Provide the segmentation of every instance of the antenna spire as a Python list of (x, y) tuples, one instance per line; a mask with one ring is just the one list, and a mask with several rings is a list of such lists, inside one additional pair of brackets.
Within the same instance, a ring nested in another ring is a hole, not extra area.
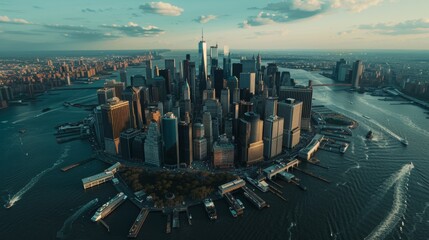
[(204, 36), (203, 27), (202, 30), (202, 41), (204, 41)]

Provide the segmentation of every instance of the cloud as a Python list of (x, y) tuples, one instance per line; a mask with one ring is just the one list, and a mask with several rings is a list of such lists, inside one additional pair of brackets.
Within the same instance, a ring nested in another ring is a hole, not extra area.
[(124, 34), (131, 37), (150, 37), (157, 36), (160, 34), (164, 33), (165, 31), (155, 26), (151, 26), (143, 27), (133, 22), (130, 22), (126, 25), (115, 25), (117, 24), (109, 25), (102, 25), (101, 27), (119, 31)]
[(395, 23), (384, 23), (360, 25), (359, 24), (358, 29), (372, 31), (379, 34), (388, 35), (403, 35), (420, 34), (424, 34), (429, 33), (429, 18), (427, 19), (420, 19), (408, 20), (403, 22)]
[(100, 13), (113, 10), (113, 8), (96, 9), (87, 8), (80, 10), (84, 13), (98, 13), (96, 12)]
[(243, 22), (239, 24), (239, 27), (244, 28), (249, 28), (255, 26), (259, 26), (276, 23), (285, 23), (313, 17), (319, 15), (328, 11), (330, 7), (328, 0), (286, 0), (282, 2), (272, 3), (267, 4), (258, 15), (249, 17)]
[(185, 10), (181, 8), (173, 5), (169, 3), (161, 2), (149, 2), (151, 3), (146, 3), (142, 5), (141, 4), (139, 8), (144, 12), (147, 13), (157, 14), (167, 16), (179, 16)]
[(344, 8), (350, 10), (348, 11), (356, 12), (360, 12), (364, 10), (373, 6), (375, 6), (383, 2), (385, 0), (331, 0), (331, 7), (334, 8)]
[(30, 24), (32, 23), (24, 19), (18, 18), (14, 18), (12, 19), (7, 16), (0, 16), (0, 23), (9, 24)]
[(208, 22), (216, 19), (218, 17), (214, 15), (202, 15), (200, 16), (193, 20), (193, 21), (204, 24)]
[(12, 30), (8, 30), (6, 31), (2, 31), (6, 34), (19, 35), (24, 35), (33, 36), (42, 35), (41, 33), (26, 31), (20, 31)]
[(48, 30), (52, 30), (53, 32), (61, 34), (63, 37), (70, 38), (77, 40), (88, 41), (92, 40), (93, 41), (102, 40), (115, 39), (120, 37), (120, 36), (113, 34), (109, 32), (103, 32), (99, 30), (93, 29), (80, 25), (79, 26), (75, 25), (46, 24), (42, 26), (48, 29)]

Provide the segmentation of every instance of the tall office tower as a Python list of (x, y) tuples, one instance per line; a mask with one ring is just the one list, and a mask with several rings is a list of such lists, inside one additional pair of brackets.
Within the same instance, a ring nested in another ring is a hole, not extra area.
[(141, 87), (146, 86), (146, 79), (143, 75), (137, 74), (139, 75), (135, 75), (131, 76), (131, 86), (136, 87)]
[(123, 159), (129, 161), (133, 159), (133, 142), (135, 138), (140, 132), (139, 130), (132, 129), (128, 129), (120, 133), (120, 143), (121, 155)]
[(239, 103), (241, 100), (240, 94), (240, 90), (239, 88), (235, 88), (234, 90), (233, 88), (232, 96), (233, 94), (232, 101), (234, 103)]
[[(276, 64), (277, 63), (268, 63), (268, 65), (266, 71), (266, 77), (264, 79), (264, 83), (267, 87), (271, 88), (275, 87), (271, 84), (275, 81), (276, 73), (278, 72), (278, 68)], [(271, 75), (272, 79), (271, 83), (269, 80)]]
[(216, 99), (216, 90), (214, 89), (207, 89), (203, 91), (203, 96), (201, 97), (203, 97), (202, 101), (203, 99), (203, 104), (206, 100), (210, 99), (214, 99), (212, 100)]
[[(154, 71), (153, 77), (158, 77), (159, 75), (159, 69), (157, 65), (154, 67), (153, 73)], [(148, 77), (147, 79), (149, 79)]]
[(159, 77), (155, 77), (150, 80), (147, 81), (147, 86), (148, 86), (150, 90), (149, 90), (151, 98), (151, 102), (161, 102), (165, 101), (167, 94), (165, 81), (164, 77), (158, 76)]
[(94, 129), (97, 143), (104, 148), (104, 132), (102, 115), (101, 106), (96, 106), (98, 107), (94, 108), (94, 118), (95, 120), (94, 125)]
[(178, 78), (177, 79), (181, 81), (183, 80), (183, 75), (184, 77), (183, 73), (184, 75), (183, 68), (183, 62), (179, 62), (179, 70), (177, 74), (178, 74)]
[(129, 125), (131, 128), (140, 129), (143, 127), (143, 121), (141, 108), (140, 97), (140, 88), (132, 87), (128, 87), (123, 91), (122, 95), (122, 99), (129, 102), (129, 107), (130, 123)]
[(266, 159), (270, 159), (282, 153), (284, 119), (275, 115), (271, 115), (265, 119), (264, 124), (264, 135), (263, 139), (264, 143), (264, 156)]
[(190, 97), (190, 90), (188, 82), (185, 82), (183, 87), (182, 94), (181, 98), (179, 102), (180, 110), (181, 115), (180, 116), (181, 119), (184, 119), (186, 113), (190, 114), (192, 111), (192, 107)]
[[(210, 67), (210, 75), (213, 79), (214, 73), (214, 72), (218, 67), (219, 66), (218, 61), (218, 46), (216, 43), (216, 46), (211, 46), (210, 49)], [(222, 71), (222, 78), (223, 76), (223, 69)]]
[(119, 141), (120, 133), (129, 127), (129, 105), (128, 101), (121, 101), (118, 97), (113, 97), (115, 98), (109, 99), (107, 103), (102, 105), (102, 118), (104, 133), (105, 151), (111, 154), (118, 154)]
[(122, 91), (124, 90), (125, 86), (125, 84), (121, 82), (117, 82), (114, 80), (106, 80), (104, 84), (104, 88), (114, 88), (115, 92), (115, 96), (121, 99), (122, 95)]
[(71, 85), (70, 76), (68, 73), (66, 77), (67, 83), (67, 85), (70, 86)]
[(199, 86), (199, 82), (197, 81), (196, 74), (195, 62), (189, 62), (189, 77), (188, 82), (190, 86), (191, 96), (191, 102), (196, 103), (197, 103), (198, 97), (196, 96), (200, 96)]
[(278, 99), (277, 97), (268, 97), (265, 101), (265, 111), (264, 118), (266, 119), (271, 116), (273, 115), (275, 116), (277, 115), (277, 111)]
[(153, 78), (152, 72), (153, 72), (152, 64), (152, 60), (147, 60), (146, 63), (146, 79), (150, 79), (149, 80)]
[(144, 149), (145, 163), (160, 167), (163, 163), (163, 155), (162, 140), (158, 125), (156, 122), (152, 121), (149, 125), (145, 142), (144, 143)]
[(232, 75), (236, 77), (239, 81), (240, 79), (240, 73), (244, 72), (243, 71), (243, 65), (240, 63), (233, 63), (232, 66)]
[(127, 71), (124, 69), (120, 71), (120, 79), (123, 84), (124, 82), (125, 87), (129, 86), (128, 85), (127, 80)]
[(205, 81), (203, 82), (207, 81), (207, 45), (204, 39), (202, 34), (202, 38), (198, 45), (199, 49), (199, 53), (198, 51), (199, 57), (199, 76), (200, 82)]
[(234, 119), (231, 117), (229, 117), (233, 115), (231, 114), (230, 114), (225, 118), (224, 123), (224, 132), (227, 136), (228, 138), (232, 138), (232, 136), (234, 136), (233, 132), (234, 126), (233, 127), (234, 123)]
[(205, 132), (204, 125), (201, 123), (197, 123), (193, 124), (193, 138), (204, 138), (205, 136)]
[(172, 112), (168, 112), (163, 116), (162, 121), (162, 134), (164, 145), (164, 161), (165, 165), (172, 167), (179, 167), (179, 151), (178, 128), (178, 121), (176, 117)]
[(239, 118), (243, 118), (245, 113), (248, 112), (253, 112), (253, 103), (251, 102), (249, 102), (242, 100), (239, 103)]
[(346, 60), (342, 58), (340, 60), (336, 62), (336, 65), (333, 72), (332, 77), (333, 75), (334, 80), (338, 80), (338, 76), (340, 69), (341, 66), (347, 64)]
[(226, 82), (228, 83), (226, 84), (230, 91), (230, 102), (232, 105), (234, 98), (234, 89), (238, 88), (238, 78), (237, 78), (233, 76), (232, 76), (228, 78)]
[[(140, 102), (142, 111), (142, 115), (144, 111), (149, 104), (150, 102), (150, 92), (148, 87), (144, 86), (145, 87), (140, 87)], [(149, 124), (147, 123), (143, 122), (146, 124)]]
[(178, 127), (178, 132), (180, 141), (179, 142), (179, 158), (180, 164), (184, 164), (188, 167), (192, 165), (193, 157), (193, 152), (192, 148), (193, 144), (192, 137), (192, 124), (188, 123), (184, 121), (180, 121)]
[(147, 132), (143, 133), (144, 132), (139, 132), (135, 137), (132, 144), (132, 156), (133, 161), (140, 162), (145, 162), (145, 150), (144, 146), (147, 134)]
[(362, 78), (363, 70), (364, 67), (362, 62), (361, 60), (357, 60), (357, 61), (353, 63), (352, 80), (352, 86), (355, 88), (359, 88), (359, 85)]
[(222, 116), (226, 117), (230, 110), (230, 95), (229, 88), (225, 87), (227, 88), (222, 89), (221, 92), (221, 98), (222, 112)]
[(261, 119), (264, 119), (268, 116), (264, 115), (266, 114), (266, 98), (262, 96), (258, 95), (251, 97), (250, 101), (253, 105), (253, 112), (254, 112), (260, 115)]
[(286, 71), (284, 71), (281, 73), (281, 77), (280, 84), (282, 86), (293, 86), (291, 79), (291, 77), (290, 72)]
[(214, 78), (213, 76), (214, 82), (214, 88), (216, 91), (216, 98), (219, 99), (220, 99), (222, 89), (224, 88), (224, 81), (223, 74), (223, 70), (219, 68), (218, 68), (214, 70)]
[[(302, 102), (302, 110), (301, 125), (301, 129), (304, 130), (310, 131), (311, 129), (311, 112), (312, 100), (313, 90), (311, 87), (299, 86), (298, 85), (294, 87), (280, 87), (279, 100), (286, 100), (287, 98), (291, 98), (296, 100)], [(281, 116), (285, 118), (285, 122), (288, 121), (286, 117)]]
[(248, 88), (250, 93), (255, 94), (256, 75), (255, 75), (254, 71), (253, 73), (247, 72), (241, 72), (240, 75), (239, 87), (240, 89), (244, 89)]
[(213, 166), (216, 168), (230, 168), (234, 167), (234, 161), (235, 149), (234, 144), (230, 141), (226, 135), (221, 135), (215, 143), (214, 142), (213, 149)]
[(205, 136), (207, 140), (207, 152), (209, 153), (212, 151), (213, 137), (212, 118), (210, 112), (204, 112), (203, 116), (203, 120)]
[(278, 103), (278, 115), (284, 118), (283, 139), (283, 146), (290, 149), (295, 147), (299, 143), (300, 139), (301, 118), (303, 107), (303, 103), (295, 101), (294, 99), (289, 98), (284, 101)]
[(247, 112), (244, 114), (244, 118), (240, 118), (238, 125), (238, 140), (239, 152), (238, 156), (241, 163), (246, 166), (252, 165), (263, 161), (263, 156), (264, 144), (262, 140), (263, 127), (263, 123), (260, 119), (259, 115), (253, 112)]
[(231, 76), (231, 58), (228, 46), (224, 46), (224, 53), (223, 64), (224, 78), (227, 79)]
[(98, 104), (101, 105), (107, 103), (107, 100), (112, 98), (115, 97), (115, 89), (113, 88), (102, 88), (97, 90), (97, 94)]
[(193, 124), (193, 133), (194, 137), (193, 144), (193, 156), (194, 160), (205, 160), (207, 156), (207, 139), (205, 138), (204, 131), (204, 125), (201, 123), (195, 123), (197, 124)]
[(336, 76), (336, 80), (340, 82), (345, 82), (349, 81), (351, 77), (349, 73), (351, 70), (351, 69), (350, 65), (346, 64), (341, 64), (339, 67), (339, 68), (338, 72)]
[(261, 55), (258, 53), (256, 60), (256, 71), (257, 73), (261, 72), (262, 60)]
[(171, 75), (170, 69), (162, 69), (164, 70), (159, 70), (159, 75), (165, 79), (165, 86), (166, 94), (172, 94), (171, 87), (172, 80)]
[(173, 82), (175, 81), (176, 69), (175, 59), (165, 59), (165, 69), (168, 69), (170, 74), (170, 81)]
[[(222, 127), (221, 122), (223, 118), (222, 111), (222, 106), (218, 99), (208, 99), (204, 101), (203, 110), (203, 112), (210, 112), (213, 122), (215, 119), (216, 118), (218, 122), (217, 121), (216, 126), (218, 126), (221, 133), (223, 131)], [(214, 133), (215, 129), (213, 129), (213, 136), (215, 136)], [(214, 127), (215, 124), (216, 123), (212, 123)]]
[[(184, 81), (188, 81), (189, 84), (191, 84), (190, 79), (190, 59), (186, 59), (182, 61), (182, 69), (183, 79)], [(189, 55), (188, 53), (187, 56)]]
[(256, 95), (258, 95), (262, 96), (264, 92), (264, 84), (262, 78), (262, 73), (261, 72), (259, 76), (259, 80), (257, 80), (257, 82), (255, 91)]
[(212, 120), (212, 124), (213, 138), (214, 140), (218, 138), (220, 134), (223, 129), (221, 131), (221, 125), (222, 119), (216, 118), (218, 117), (213, 117)]
[(241, 59), (240, 62), (242, 65), (242, 72), (248, 73), (256, 73), (256, 60), (254, 56), (253, 57), (252, 59)]

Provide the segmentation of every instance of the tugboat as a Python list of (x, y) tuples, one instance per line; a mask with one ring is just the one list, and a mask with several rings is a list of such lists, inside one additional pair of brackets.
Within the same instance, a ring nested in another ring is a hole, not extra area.
[(217, 215), (215, 206), (212, 200), (213, 199), (208, 198), (204, 200), (204, 204), (205, 208), (210, 220), (215, 220), (217, 219)]
[(366, 139), (370, 139), (369, 140), (373, 138), (373, 134), (371, 130), (366, 134)]
[(236, 218), (237, 216), (237, 212), (231, 207), (229, 207), (229, 210), (233, 217)]

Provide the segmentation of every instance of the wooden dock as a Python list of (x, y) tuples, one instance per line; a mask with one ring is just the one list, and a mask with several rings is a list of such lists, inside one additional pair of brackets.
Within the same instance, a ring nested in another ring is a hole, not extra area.
[(149, 209), (145, 208), (142, 208), (135, 221), (131, 227), (129, 231), (128, 237), (131, 238), (136, 238), (147, 217), (149, 213)]
[(167, 216), (166, 232), (168, 234), (170, 234), (172, 230), (171, 227), (171, 217), (172, 217), (171, 213), (168, 213)]
[(61, 169), (62, 172), (65, 172), (76, 167), (87, 163), (93, 160), (94, 160), (96, 159), (92, 157), (87, 159), (86, 159), (73, 164), (67, 166), (62, 168)]

